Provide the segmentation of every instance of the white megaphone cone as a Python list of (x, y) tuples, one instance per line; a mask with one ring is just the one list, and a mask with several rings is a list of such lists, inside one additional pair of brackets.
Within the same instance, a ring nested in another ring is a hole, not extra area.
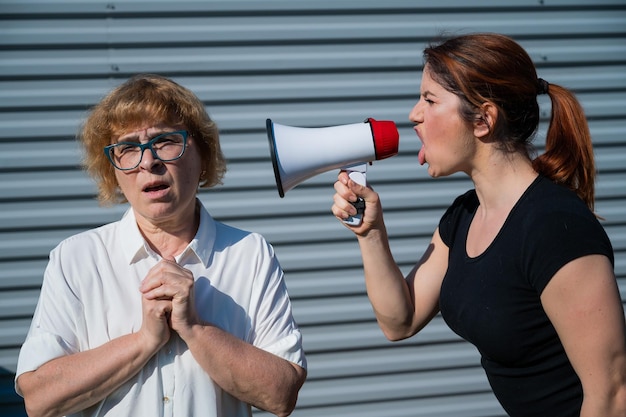
[[(266, 126), (274, 172), (279, 195), (282, 199), (286, 192), (305, 180), (323, 172), (334, 169), (346, 170), (355, 182), (366, 186), (366, 175), (367, 163), (396, 155), (398, 151), (399, 135), (395, 123), (391, 121), (377, 121), (369, 117), (364, 122), (352, 124), (318, 128), (306, 128), (281, 125), (267, 119)], [(349, 224), (356, 225), (361, 224), (364, 202), (360, 201), (354, 204), (359, 211), (358, 215), (345, 221)]]

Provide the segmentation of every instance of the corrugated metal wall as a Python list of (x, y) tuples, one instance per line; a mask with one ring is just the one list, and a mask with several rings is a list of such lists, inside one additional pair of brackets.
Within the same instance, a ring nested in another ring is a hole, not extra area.
[[(623, 297), (626, 291), (626, 1), (622, 0), (440, 0), (436, 2), (363, 0), (93, 1), (0, 0), (0, 365), (3, 374), (0, 407), (6, 415), (20, 415), (23, 406), (12, 390), (12, 373), (35, 306), (48, 251), (66, 236), (119, 218), (125, 207), (102, 209), (94, 202), (94, 185), (78, 168), (79, 154), (73, 138), (86, 109), (112, 87), (136, 72), (153, 72), (170, 76), (197, 93), (221, 128), (223, 147), (230, 166), (223, 188), (201, 193), (201, 198), (217, 219), (262, 233), (273, 243), (284, 267), (297, 319), (301, 326), (311, 369), (294, 416), (503, 416), (491, 393), (473, 348), (452, 334), (439, 318), (413, 339), (395, 344), (386, 341), (377, 326), (364, 291), (357, 241), (329, 213), (336, 172), (319, 175), (279, 198), (276, 191), (265, 130), (265, 118), (293, 126), (322, 126), (361, 122), (367, 117), (397, 121), (402, 136), (399, 156), (374, 163), (367, 176), (382, 196), (394, 255), (406, 271), (417, 260), (445, 207), (471, 184), (462, 176), (431, 181), (416, 159), (418, 142), (406, 118), (418, 95), (422, 50), (426, 42), (442, 32), (496, 31), (514, 36), (531, 54), (543, 78), (575, 89), (589, 116), (600, 171), (597, 207), (615, 247), (617, 272)], [(544, 102), (542, 133), (549, 109)]]

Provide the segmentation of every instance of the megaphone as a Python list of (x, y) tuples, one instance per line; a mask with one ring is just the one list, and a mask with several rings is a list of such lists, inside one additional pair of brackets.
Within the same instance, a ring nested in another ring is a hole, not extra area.
[[(368, 117), (364, 122), (344, 125), (316, 128), (308, 128), (288, 126), (275, 123), (270, 119), (266, 119), (266, 127), (277, 188), (280, 198), (284, 197), (285, 193), (307, 179), (324, 172), (335, 169), (346, 170), (355, 182), (366, 186), (366, 174), (367, 164), (375, 160), (380, 160), (396, 155), (398, 151), (399, 135), (395, 123), (391, 121), (378, 121)], [(356, 226), (361, 223), (364, 204), (362, 200), (354, 204), (360, 213), (344, 222)]]

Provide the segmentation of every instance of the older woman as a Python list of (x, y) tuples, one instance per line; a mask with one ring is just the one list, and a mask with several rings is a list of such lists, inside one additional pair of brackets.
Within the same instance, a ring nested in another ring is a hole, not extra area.
[[(590, 135), (582, 108), (571, 91), (538, 78), (532, 60), (518, 43), (499, 34), (474, 34), (455, 37), (426, 49), (420, 99), (408, 115), (422, 144), (418, 159), (434, 178), (461, 172), (469, 176), (475, 188), (458, 197), (444, 214), (425, 253), (405, 279), (390, 251), (378, 193), (352, 182), (345, 173), (340, 173), (332, 211), (339, 219), (355, 214), (350, 202), (361, 196), (367, 203), (362, 226), (350, 228), (356, 234), (362, 251), (367, 291), (384, 334), (393, 341), (417, 334), (439, 311), (450, 328), (477, 347), (482, 356), (482, 363), (494, 392), (510, 417), (626, 417), (626, 339), (624, 314), (613, 269), (613, 251), (609, 239), (594, 214), (594, 162)], [(538, 94), (548, 94), (553, 104), (544, 153), (536, 158), (528, 151), (539, 122)]]
[(238, 230), (214, 220), (196, 197), (198, 188), (218, 185), (226, 169), (220, 148), (217, 128), (195, 94), (168, 79), (153, 75), (136, 76), (112, 91), (91, 112), (80, 134), (86, 153), (86, 168), (98, 184), (100, 201), (109, 204), (127, 201), (131, 206), (121, 220), (65, 239), (51, 253), (34, 319), (19, 356), (16, 386), (31, 416), (73, 415), (80, 416), (251, 416), (251, 405), (284, 417), (292, 412), (306, 375), (301, 335), (294, 320), (281, 269), (271, 246), (258, 234)]

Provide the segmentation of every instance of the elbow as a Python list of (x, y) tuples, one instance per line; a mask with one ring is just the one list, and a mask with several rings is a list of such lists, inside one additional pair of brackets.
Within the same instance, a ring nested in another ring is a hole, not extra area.
[(39, 396), (35, 393), (31, 394), (27, 382), (27, 378), (31, 376), (20, 375), (17, 380), (16, 387), (16, 391), (19, 395), (23, 397), (24, 406), (27, 416), (32, 417), (46, 417), (46, 414), (43, 409), (40, 401), (35, 401)]
[(411, 335), (401, 332), (386, 330), (382, 330), (384, 335), (389, 341), (393, 342), (397, 342), (408, 338)]
[(296, 404), (297, 400), (297, 393), (294, 398), (283, 402), (276, 407), (272, 412), (274, 414), (278, 417), (286, 417), (290, 416), (295, 409)]
[(33, 404), (33, 401), (24, 396), (24, 402), (26, 413), (29, 417), (52, 417), (61, 415), (61, 413), (56, 413), (52, 410), (43, 408), (42, 409), (41, 404)]
[(400, 341), (408, 338), (416, 334), (420, 330), (414, 328), (411, 323), (404, 323), (396, 324), (392, 326), (388, 325), (385, 325), (379, 321), (379, 325), (384, 335), (389, 341), (394, 342)]
[(37, 410), (31, 407), (25, 402), (25, 407), (26, 415), (29, 417), (45, 417), (45, 414), (41, 413)]
[(294, 370), (292, 374), (291, 378), (285, 378), (282, 383), (278, 383), (274, 390), (277, 394), (273, 407), (266, 411), (270, 411), (278, 417), (288, 417), (295, 409), (297, 402), (299, 392), (306, 379), (306, 370), (298, 366), (293, 366)]
[(622, 371), (622, 375), (619, 377), (619, 381), (614, 381), (609, 386), (601, 384), (592, 385), (583, 383), (583, 387), (584, 397), (581, 416), (586, 415), (592, 416), (600, 415), (608, 417), (621, 417), (626, 416), (626, 371)]
[(54, 407), (53, 403), (46, 402), (47, 396), (42, 394), (41, 390), (36, 386), (34, 385), (37, 381), (33, 372), (20, 375), (17, 380), (17, 389), (21, 396), (23, 397), (25, 410), (29, 417), (53, 417), (65, 414), (59, 409)]
[(385, 337), (391, 342), (395, 342), (407, 339), (413, 336), (419, 332), (430, 322), (437, 312), (438, 310), (431, 312), (428, 316), (421, 318), (421, 319), (413, 315), (409, 315), (401, 317), (393, 317), (389, 316), (385, 317), (381, 315), (377, 314), (377, 322)]
[(292, 403), (285, 403), (283, 404), (274, 411), (272, 412), (278, 417), (288, 417), (293, 412), (295, 408), (296, 403), (295, 401)]
[(275, 399), (273, 406), (268, 407), (266, 411), (268, 411), (278, 417), (286, 417), (290, 415), (294, 410), (297, 402), (297, 398), (298, 392), (286, 392), (279, 396), (281, 397)]
[(626, 381), (620, 385), (620, 386), (615, 392), (613, 396), (613, 405), (614, 415), (618, 416), (622, 416), (626, 415)]

